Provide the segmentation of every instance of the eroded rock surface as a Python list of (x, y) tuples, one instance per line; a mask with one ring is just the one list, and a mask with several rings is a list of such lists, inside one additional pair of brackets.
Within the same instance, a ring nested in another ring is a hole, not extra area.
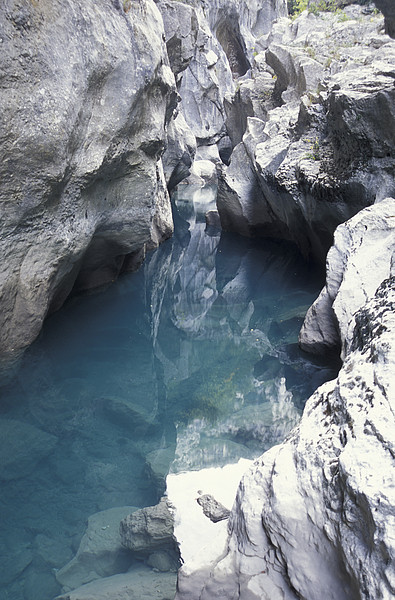
[(242, 479), (230, 518), (230, 534), (225, 553), (213, 564), (191, 572), (186, 564), (180, 571), (177, 598), (207, 600), (215, 598), (261, 600), (308, 598), (312, 600), (355, 600), (375, 598), (389, 600), (394, 596), (395, 520), (395, 495), (391, 475), (395, 466), (393, 418), (395, 393), (393, 373), (395, 365), (395, 278), (391, 277), (382, 283), (375, 294), (353, 316), (347, 327), (344, 362), (338, 378), (321, 386), (308, 401), (301, 421), (285, 442), (265, 453)]
[[(363, 208), (394, 194), (395, 89), (393, 85), (395, 44), (382, 30), (383, 18), (373, 13), (365, 14), (360, 6), (347, 6), (341, 14), (323, 13), (319, 16), (305, 12), (295, 20), (279, 19), (268, 35), (261, 38), (262, 51), (255, 57), (251, 78), (241, 82), (239, 90), (227, 107), (231, 135), (236, 143), (243, 136), (233, 153), (229, 167), (223, 168), (219, 191), (218, 206), (223, 228), (252, 236), (273, 236), (295, 241), (304, 253), (324, 262), (335, 228)], [(235, 115), (241, 115), (238, 122)]]
[(344, 354), (347, 341), (347, 330), (352, 317), (374, 293), (382, 281), (395, 274), (394, 268), (395, 246), (395, 199), (389, 198), (373, 206), (365, 209), (348, 221), (337, 228), (334, 238), (334, 244), (327, 255), (327, 267), (326, 286), (307, 313), (299, 338), (301, 347), (308, 352), (324, 353), (342, 346)]
[(0, 168), (1, 234), (1, 288), (0, 349), (5, 352), (26, 346), (37, 336), (46, 315), (61, 306), (73, 287), (82, 290), (111, 282), (124, 268), (135, 268), (147, 249), (155, 246), (172, 233), (172, 219), (160, 156), (165, 146), (165, 126), (176, 103), (174, 77), (170, 68), (163, 39), (163, 21), (157, 8), (151, 0), (127, 3), (106, 1), (100, 6), (92, 0), (80, 3), (73, 0), (29, 2), (6, 0), (0, 8), (1, 36), (1, 164)]

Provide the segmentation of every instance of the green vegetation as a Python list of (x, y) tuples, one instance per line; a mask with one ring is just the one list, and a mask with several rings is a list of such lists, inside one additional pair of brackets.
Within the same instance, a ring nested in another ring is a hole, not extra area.
[(288, 9), (289, 15), (295, 18), (305, 10), (308, 10), (309, 13), (316, 14), (320, 12), (330, 12), (334, 13), (339, 14), (342, 20), (347, 20), (348, 18), (346, 14), (339, 8), (339, 4), (338, 0), (288, 0)]
[(318, 137), (315, 137), (314, 141), (308, 138), (304, 141), (308, 142), (312, 145), (310, 147), (311, 151), (304, 155), (303, 158), (310, 160), (316, 161), (320, 160), (320, 145)]

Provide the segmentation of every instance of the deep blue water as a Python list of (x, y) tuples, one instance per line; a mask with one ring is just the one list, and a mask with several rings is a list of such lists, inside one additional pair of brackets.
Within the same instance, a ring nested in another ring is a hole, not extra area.
[(61, 590), (55, 573), (75, 555), (89, 515), (114, 507), (127, 506), (143, 507), (155, 504), (164, 491), (166, 472), (224, 464), (242, 457), (254, 457), (281, 440), (297, 421), (308, 395), (322, 382), (336, 375), (331, 365), (313, 363), (297, 349), (297, 337), (305, 312), (322, 287), (322, 274), (303, 261), (293, 246), (271, 241), (253, 241), (205, 227), (204, 213), (215, 205), (214, 191), (183, 187), (176, 197), (176, 235), (151, 254), (138, 273), (125, 275), (105, 291), (72, 299), (56, 314), (48, 319), (40, 337), (27, 352), (14, 376), (2, 383), (0, 405), (0, 481), (1, 485), (0, 600), (52, 600)]

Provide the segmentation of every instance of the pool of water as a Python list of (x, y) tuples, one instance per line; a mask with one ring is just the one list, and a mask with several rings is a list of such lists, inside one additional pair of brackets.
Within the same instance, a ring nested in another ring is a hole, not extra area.
[(89, 515), (120, 507), (142, 507), (156, 504), (166, 488), (166, 474), (225, 465), (243, 458), (253, 458), (282, 439), (298, 421), (306, 399), (318, 385), (336, 374), (336, 365), (312, 362), (297, 349), (297, 336), (305, 313), (322, 286), (322, 273), (304, 262), (293, 246), (272, 241), (254, 241), (206, 227), (204, 213), (215, 206), (215, 189), (195, 189), (184, 185), (175, 198), (175, 236), (150, 255), (139, 272), (123, 276), (106, 291), (69, 300), (62, 310), (48, 319), (39, 338), (25, 354), (17, 370), (2, 382), (0, 404), (0, 479), (1, 483), (0, 600), (51, 600), (63, 590), (89, 580), (88, 574), (62, 579), (58, 573), (77, 552)]

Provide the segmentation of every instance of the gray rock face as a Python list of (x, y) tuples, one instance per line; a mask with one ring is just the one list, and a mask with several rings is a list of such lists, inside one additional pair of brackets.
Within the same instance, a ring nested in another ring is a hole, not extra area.
[(166, 32), (166, 42), (171, 66), (176, 77), (181, 100), (180, 109), (199, 144), (211, 144), (220, 142), (223, 137), (227, 136), (226, 115), (224, 101), (226, 95), (234, 91), (234, 79), (244, 75), (250, 68), (257, 38), (269, 32), (272, 23), (276, 18), (287, 14), (286, 4), (285, 0), (267, 1), (263, 3), (252, 0), (245, 2), (234, 0), (230, 2), (216, 1), (192, 4), (169, 0), (161, 0), (157, 2), (162, 13)]
[(126, 573), (104, 578), (82, 586), (75, 590), (57, 597), (56, 600), (173, 600), (175, 595), (176, 579), (174, 573), (159, 573), (155, 574), (152, 570), (142, 565), (138, 565)]
[[(335, 228), (363, 208), (394, 194), (394, 190), (395, 92), (393, 84), (395, 44), (381, 32), (382, 18), (374, 14), (364, 15), (360, 7), (350, 6), (345, 9), (346, 21), (337, 15), (327, 14), (324, 19), (305, 12), (293, 22), (285, 19), (279, 20), (265, 40), (266, 51), (255, 58), (253, 73), (261, 75), (258, 84), (251, 80), (243, 84), (243, 97), (235, 96), (235, 107), (242, 102), (244, 116), (238, 126), (232, 114), (232, 102), (227, 109), (232, 127), (232, 137), (237, 142), (245, 125), (244, 137), (232, 154), (230, 166), (222, 169), (218, 205), (223, 228), (253, 236), (258, 235), (279, 237), (295, 241), (304, 253), (324, 262)], [(256, 113), (256, 93), (261, 94), (261, 108)], [(270, 72), (275, 84), (269, 82)]]
[(395, 392), (393, 375), (395, 366), (395, 277), (385, 280), (345, 326), (344, 363), (338, 378), (321, 386), (307, 402), (301, 422), (283, 443), (265, 453), (242, 479), (230, 517), (230, 534), (225, 552), (211, 568), (192, 569), (185, 565), (181, 571), (177, 600), (185, 598), (204, 600), (215, 599), (262, 600), (308, 598), (312, 600), (367, 600), (371, 598), (391, 599), (395, 592), (395, 496), (391, 474), (395, 466), (393, 418)]
[(353, 316), (374, 293), (382, 281), (395, 274), (394, 268), (395, 246), (395, 225), (394, 221), (395, 201), (392, 197), (363, 210), (350, 220), (338, 227), (334, 237), (334, 244), (328, 253), (326, 285), (318, 298), (308, 311), (299, 337), (301, 347), (308, 352), (321, 354), (341, 346), (344, 354), (346, 350), (348, 326)]
[(0, 167), (1, 233), (2, 263), (0, 277), (1, 296), (0, 349), (5, 352), (25, 346), (36, 337), (46, 314), (60, 307), (72, 288), (85, 289), (112, 281), (122, 269), (135, 267), (145, 250), (155, 246), (172, 232), (171, 212), (160, 159), (165, 145), (165, 126), (175, 104), (175, 87), (165, 48), (161, 15), (152, 0), (123, 4), (107, 0), (100, 7), (92, 0), (82, 3), (72, 0), (31, 2), (21, 9), (19, 1), (5, 0), (0, 9), (1, 32), (0, 89), (2, 138)]
[(167, 186), (169, 191), (173, 190), (181, 181), (190, 175), (190, 171), (196, 151), (196, 139), (181, 112), (177, 112), (177, 115), (171, 119), (167, 129), (167, 147), (162, 159)]
[(57, 437), (26, 423), (10, 419), (0, 419), (0, 454), (1, 458), (0, 467), (0, 480), (6, 481), (23, 477), (29, 474), (39, 461), (43, 459), (51, 453), (57, 442)]
[(170, 550), (177, 553), (177, 548), (174, 536), (174, 518), (166, 498), (162, 498), (159, 504), (151, 507), (143, 508), (129, 515), (122, 520), (120, 524), (120, 532), (122, 545), (130, 550), (140, 557), (145, 557), (158, 550)]

